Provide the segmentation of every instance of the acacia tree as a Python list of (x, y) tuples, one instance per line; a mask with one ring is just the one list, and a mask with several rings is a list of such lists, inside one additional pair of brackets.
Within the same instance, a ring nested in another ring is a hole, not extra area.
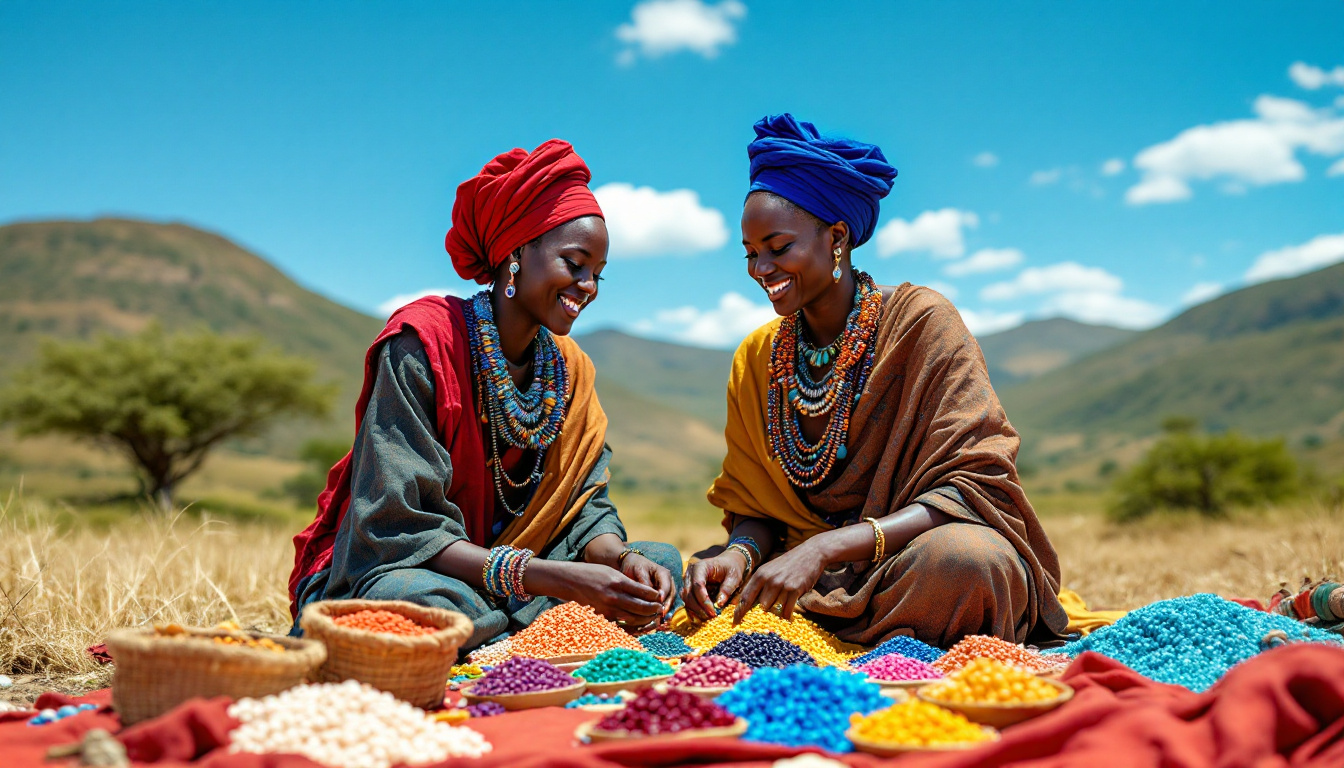
[(199, 468), (211, 450), (230, 438), (254, 436), (279, 416), (321, 417), (329, 411), (334, 390), (314, 383), (312, 363), (265, 350), (260, 339), (221, 336), (210, 332), (169, 335), (156, 325), (129, 337), (103, 337), (91, 343), (44, 343), (38, 361), (15, 374), (14, 383), (0, 394), (0, 421), (14, 423), (20, 435), (59, 433), (109, 446), (127, 455), (135, 468), (143, 490), (165, 507), (171, 506), (175, 487)]

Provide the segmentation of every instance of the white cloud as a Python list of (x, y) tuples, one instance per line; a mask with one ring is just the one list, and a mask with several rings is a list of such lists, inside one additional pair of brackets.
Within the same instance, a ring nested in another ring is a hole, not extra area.
[(707, 58), (715, 58), (721, 47), (735, 43), (738, 37), (735, 23), (746, 16), (747, 8), (740, 0), (723, 0), (714, 6), (698, 0), (647, 0), (637, 4), (632, 10), (630, 23), (620, 25), (616, 30), (616, 38), (630, 46), (618, 56), (618, 62), (626, 65), (634, 63), (637, 53), (653, 58), (683, 50), (693, 51)]
[(1263, 94), (1254, 101), (1256, 117), (1197, 126), (1185, 130), (1171, 140), (1148, 147), (1136, 155), (1132, 165), (1144, 174), (1139, 182), (1127, 191), (1126, 200), (1133, 205), (1181, 201), (1192, 196), (1190, 181), (1222, 179), (1224, 191), (1239, 192), (1248, 187), (1300, 181), (1305, 177), (1305, 170), (1295, 155), (1302, 150), (1328, 157), (1344, 153), (1344, 119), (1328, 109), (1317, 110), (1302, 102)]
[(1123, 172), (1126, 166), (1125, 162), (1119, 158), (1112, 158), (1105, 161), (1101, 167), (1101, 173), (1105, 176), (1114, 176)]
[(1099, 267), (1089, 267), (1073, 262), (1063, 262), (1045, 267), (1033, 267), (1025, 269), (1013, 280), (989, 285), (981, 290), (981, 298), (989, 301), (1010, 300), (1029, 295), (1059, 292), (1089, 292), (1118, 293), (1124, 286), (1120, 278)]
[(1331, 176), (1331, 177), (1344, 175), (1344, 157), (1332, 164), (1327, 170), (1327, 176)]
[(1279, 278), (1289, 277), (1322, 268), (1344, 260), (1344, 233), (1329, 235), (1320, 235), (1305, 243), (1265, 252), (1258, 257), (1244, 276), (1247, 281), (1253, 283)]
[(938, 292), (950, 300), (956, 298), (959, 294), (959, 289), (954, 285), (940, 281), (933, 281), (926, 284), (926, 287)]
[(1310, 90), (1316, 90), (1326, 85), (1332, 85), (1344, 87), (1344, 66), (1337, 66), (1332, 70), (1328, 71), (1302, 62), (1296, 62), (1289, 67), (1289, 74), (1292, 80), (1300, 87)]
[(1181, 301), (1182, 305), (1194, 305), (1203, 303), (1219, 295), (1223, 292), (1223, 284), (1216, 282), (1199, 282), (1194, 285), (1182, 296)]
[(1021, 324), (1025, 318), (1024, 312), (997, 312), (992, 310), (978, 311), (957, 307), (967, 327), (973, 335), (980, 337), (1006, 330)]
[(958, 277), (1001, 270), (1015, 266), (1023, 261), (1024, 256), (1021, 250), (1010, 248), (1004, 249), (983, 249), (976, 252), (966, 259), (950, 264), (944, 270), (944, 274), (953, 277)]
[(1046, 170), (1041, 170), (1033, 172), (1029, 178), (1029, 183), (1036, 186), (1043, 186), (1055, 184), (1061, 180), (1063, 172), (1062, 168), (1053, 168)]
[(631, 326), (631, 330), (642, 335), (660, 337), (692, 345), (721, 348), (735, 347), (748, 334), (777, 316), (769, 305), (760, 305), (735, 292), (728, 292), (721, 297), (716, 307), (705, 309), (689, 306), (657, 311), (652, 319), (639, 320)]
[(976, 155), (972, 160), (973, 165), (982, 168), (991, 168), (998, 165), (1001, 160), (993, 152), (985, 151)]
[(912, 251), (927, 251), (938, 257), (951, 258), (960, 256), (966, 252), (962, 228), (976, 228), (979, 224), (979, 218), (975, 213), (951, 208), (945, 208), (934, 211), (924, 211), (911, 222), (901, 219), (895, 219), (881, 226), (876, 233), (876, 244), (879, 257), (888, 257), (898, 253)]
[(1138, 329), (1152, 327), (1165, 318), (1166, 310), (1140, 299), (1123, 296), (1116, 292), (1096, 291), (1077, 291), (1063, 293), (1053, 296), (1043, 304), (1041, 309), (1044, 314), (1060, 314), (1082, 322)]
[(612, 256), (616, 258), (672, 254), (684, 254), (717, 249), (726, 244), (729, 235), (723, 214), (717, 210), (701, 205), (698, 194), (694, 190), (684, 189), (661, 192), (650, 187), (638, 187), (622, 182), (611, 182), (593, 190), (603, 211), (611, 241), (610, 248)]
[(474, 292), (473, 288), (453, 287), (448, 288), (442, 287), (433, 287), (410, 293), (396, 295), (379, 304), (378, 309), (382, 316), (389, 316), (398, 309), (414, 301), (427, 296), (443, 296), (450, 295), (465, 297)]

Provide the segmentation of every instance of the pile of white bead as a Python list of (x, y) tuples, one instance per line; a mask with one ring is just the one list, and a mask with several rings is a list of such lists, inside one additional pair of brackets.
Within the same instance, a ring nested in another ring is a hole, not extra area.
[(243, 723), (231, 733), (229, 752), (300, 754), (332, 768), (386, 768), (398, 764), (416, 765), (443, 761), (450, 757), (479, 757), (491, 751), (492, 745), (476, 730), (433, 722), (422, 710), (354, 680), (341, 683), (299, 686), (279, 694), (258, 699), (240, 699), (229, 708), (229, 715)]
[(511, 644), (511, 637), (492, 644), (480, 647), (468, 656), (472, 664), (494, 666), (500, 664), (512, 657)]

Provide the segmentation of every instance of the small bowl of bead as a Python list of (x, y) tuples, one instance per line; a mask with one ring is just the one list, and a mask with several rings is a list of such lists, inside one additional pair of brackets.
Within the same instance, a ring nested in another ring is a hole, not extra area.
[(850, 726), (845, 735), (858, 751), (881, 756), (896, 756), (913, 752), (941, 752), (971, 749), (998, 741), (1001, 737), (994, 728), (974, 723), (962, 715), (939, 706), (916, 700), (910, 700), (864, 715), (851, 716)]
[(581, 743), (595, 743), (649, 739), (653, 738), (681, 740), (711, 738), (737, 738), (747, 731), (748, 723), (744, 718), (736, 717), (719, 705), (681, 691), (648, 689), (619, 710), (610, 713), (601, 719), (581, 724), (574, 734)]
[(584, 694), (586, 683), (544, 661), (525, 657), (515, 657), (494, 668), (483, 677), (462, 689), (462, 697), (471, 704), (494, 702), (511, 711), (551, 706), (561, 706)]
[(973, 722), (998, 728), (1004, 728), (1042, 715), (1063, 705), (1073, 697), (1074, 691), (1069, 685), (1058, 680), (1042, 677), (988, 658), (981, 658), (973, 661), (943, 680), (915, 691), (918, 699), (957, 712)]
[(846, 732), (846, 736), (853, 744), (857, 751), (878, 756), (895, 756), (918, 752), (942, 752), (961, 751), (975, 748), (999, 741), (1001, 737), (996, 730), (988, 726), (980, 726), (984, 739), (979, 741), (968, 741), (933, 744), (909, 744), (897, 742), (872, 741), (857, 735), (851, 730)]
[(597, 653), (587, 653), (571, 654), (546, 658), (545, 661), (566, 672), (572, 672), (591, 660), (596, 657)]
[(586, 681), (588, 691), (597, 694), (614, 694), (621, 691), (640, 692), (672, 678), (676, 671), (673, 667), (647, 652), (620, 648), (615, 648), (599, 654), (591, 661), (573, 671), (573, 675)]
[(706, 699), (712, 699), (729, 690), (739, 682), (748, 678), (752, 673), (752, 667), (735, 659), (719, 656), (702, 656), (685, 663), (667, 683), (670, 688), (685, 691)]

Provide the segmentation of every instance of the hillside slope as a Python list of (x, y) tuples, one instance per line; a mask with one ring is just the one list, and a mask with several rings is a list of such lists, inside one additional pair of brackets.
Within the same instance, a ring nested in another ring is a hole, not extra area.
[(1126, 343), (1005, 391), (1002, 398), (1014, 423), (1026, 434), (1118, 432), (1137, 436), (1155, 431), (1164, 417), (1175, 414), (1193, 416), (1212, 429), (1234, 428), (1257, 434), (1274, 435), (1314, 429), (1339, 430), (1337, 419), (1344, 420), (1344, 263), (1305, 275), (1248, 287), (1193, 308), (1155, 329), (1142, 333)]
[(1037, 377), (1101, 350), (1115, 346), (1133, 337), (1136, 332), (1109, 326), (1087, 324), (1064, 318), (1053, 318), (1028, 322), (1008, 330), (978, 338), (994, 387), (1001, 389)]

